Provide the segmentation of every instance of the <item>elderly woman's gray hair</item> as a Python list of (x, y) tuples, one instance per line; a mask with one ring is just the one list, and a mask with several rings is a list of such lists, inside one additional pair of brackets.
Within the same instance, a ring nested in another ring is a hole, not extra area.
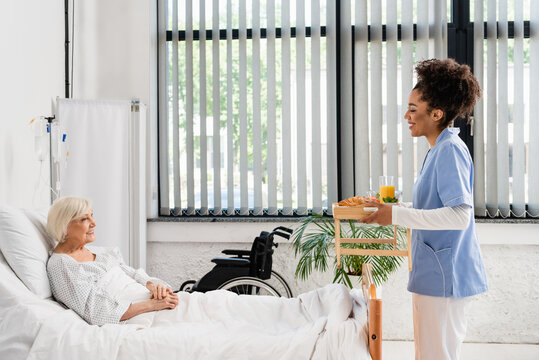
[(65, 237), (68, 225), (73, 220), (82, 217), (91, 209), (91, 201), (83, 198), (73, 197), (62, 197), (55, 200), (48, 213), (46, 229), (50, 236), (59, 243), (65, 242)]

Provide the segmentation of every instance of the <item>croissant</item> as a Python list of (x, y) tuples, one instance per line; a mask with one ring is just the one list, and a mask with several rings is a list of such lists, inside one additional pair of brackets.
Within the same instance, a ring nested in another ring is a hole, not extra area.
[(346, 199), (342, 200), (339, 202), (338, 203), (339, 206), (356, 206), (363, 205), (365, 202), (362, 196), (357, 196)]

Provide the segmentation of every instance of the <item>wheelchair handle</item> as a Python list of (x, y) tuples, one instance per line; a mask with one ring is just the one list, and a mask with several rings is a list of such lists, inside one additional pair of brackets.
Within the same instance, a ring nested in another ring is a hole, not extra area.
[(288, 239), (290, 238), (290, 235), (289, 234), (278, 231), (275, 231), (275, 230), (270, 234), (275, 235)]
[(290, 234), (294, 233), (293, 232), (293, 230), (289, 228), (287, 228), (283, 226), (280, 226), (273, 229), (273, 233), (274, 232), (278, 230), (281, 230), (286, 232)]

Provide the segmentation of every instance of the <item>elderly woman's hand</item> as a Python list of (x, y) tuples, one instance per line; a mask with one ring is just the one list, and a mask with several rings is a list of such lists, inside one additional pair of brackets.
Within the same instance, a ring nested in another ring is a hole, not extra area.
[(167, 293), (163, 299), (157, 299), (153, 298), (149, 300), (137, 303), (131, 304), (127, 310), (123, 315), (119, 321), (124, 321), (129, 319), (140, 314), (153, 311), (157, 311), (165, 309), (174, 309), (178, 304), (178, 298), (177, 294), (173, 293)]
[(165, 309), (174, 309), (178, 304), (178, 298), (177, 294), (173, 293), (167, 293), (163, 299), (156, 299), (154, 298), (148, 301), (151, 303), (152, 309), (153, 311), (157, 311)]
[(165, 298), (168, 294), (173, 294), (172, 290), (166, 286), (162, 284), (154, 284), (150, 281), (146, 282), (146, 287), (151, 293), (150, 299), (156, 299), (160, 300)]
[(366, 207), (374, 207), (378, 208), (378, 210), (367, 216), (359, 220), (360, 222), (365, 223), (371, 224), (372, 223), (376, 223), (383, 226), (388, 225), (392, 223), (392, 206), (383, 204), (383, 203), (367, 201), (366, 203)]

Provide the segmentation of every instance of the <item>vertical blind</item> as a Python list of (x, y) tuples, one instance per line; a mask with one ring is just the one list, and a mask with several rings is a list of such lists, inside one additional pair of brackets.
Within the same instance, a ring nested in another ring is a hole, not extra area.
[[(529, 7), (524, 6), (524, 0), (501, 0), (497, 2), (492, 1), (476, 0), (473, 7), (474, 37), (474, 72), (483, 90), (483, 97), (476, 105), (474, 112), (474, 121), (475, 207), (476, 215), (480, 216), (525, 217), (526, 215), (539, 216), (539, 193), (535, 184), (539, 184), (539, 162), (534, 158), (539, 152), (539, 142), (534, 134), (539, 132), (539, 118), (530, 115), (539, 113), (539, 85), (533, 79), (539, 79), (539, 1), (529, 1)], [(525, 22), (529, 22), (529, 38), (525, 37)], [(509, 24), (513, 24), (511, 37)]]
[[(160, 210), (161, 215), (295, 215), (331, 213), (331, 204), (341, 198), (364, 194), (378, 188), (379, 175), (394, 175), (403, 201), (411, 201), (413, 184), (428, 149), (428, 141), (411, 137), (403, 116), (414, 82), (414, 65), (422, 59), (447, 57), (447, 27), (451, 4), (448, 0), (344, 0), (159, 0), (159, 80), (162, 93), (159, 98)], [(539, 1), (520, 0), (470, 1), (470, 20), (473, 24), (473, 70), (484, 92), (475, 108), (472, 125), (475, 178), (475, 210), (477, 216), (539, 216), (539, 187), (539, 164), (532, 156), (539, 154), (539, 142), (533, 134), (539, 133), (539, 119), (530, 115), (539, 113), (539, 84), (529, 79), (539, 79)]]
[(327, 0), (226, 0), (159, 0), (159, 79), (162, 92), (159, 103), (160, 153), (160, 214), (165, 215), (279, 215), (304, 215), (311, 211), (318, 214), (328, 210), (337, 199), (336, 16), (335, 2)]
[[(341, 41), (341, 52), (343, 46), (353, 47), (354, 79), (354, 100), (341, 96), (341, 138), (346, 136), (354, 130), (354, 142), (341, 140), (341, 161), (355, 165), (341, 168), (343, 196), (364, 195), (370, 190), (378, 190), (378, 178), (382, 175), (390, 175), (398, 179), (397, 188), (402, 194), (404, 201), (411, 201), (413, 184), (415, 175), (419, 170), (428, 149), (428, 144), (424, 138), (412, 139), (409, 132), (407, 121), (403, 119), (408, 103), (408, 97), (413, 87), (413, 67), (416, 62), (433, 57), (447, 58), (447, 0), (432, 0), (421, 2), (414, 11), (416, 2), (409, 0), (386, 0), (384, 12), (381, 1), (374, 0), (369, 1), (355, 0), (353, 12), (346, 9), (341, 13), (341, 23), (349, 24), (353, 18), (354, 32), (353, 41)], [(341, 59), (342, 78), (341, 89), (351, 73), (350, 65)], [(417, 35), (414, 41), (414, 16), (416, 17)], [(352, 49), (345, 49), (342, 56), (352, 53)]]

